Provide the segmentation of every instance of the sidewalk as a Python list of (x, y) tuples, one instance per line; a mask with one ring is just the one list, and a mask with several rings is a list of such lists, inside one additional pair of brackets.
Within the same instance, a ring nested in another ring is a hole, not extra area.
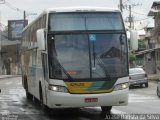
[(148, 74), (148, 76), (149, 80), (153, 80), (160, 81), (160, 74)]
[(0, 80), (3, 79), (15, 77), (20, 77), (22, 75), (0, 75)]

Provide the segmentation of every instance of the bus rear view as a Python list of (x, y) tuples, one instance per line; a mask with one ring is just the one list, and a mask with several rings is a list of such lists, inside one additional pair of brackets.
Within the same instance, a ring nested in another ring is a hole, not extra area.
[[(93, 107), (100, 106), (102, 109), (102, 113), (110, 112), (112, 106), (120, 106), (127, 105), (128, 103), (128, 49), (126, 33), (124, 26), (123, 20), (119, 11), (115, 10), (96, 9), (92, 10), (88, 9), (63, 10), (59, 9), (56, 11), (57, 9), (47, 12), (48, 22), (46, 23), (47, 27), (40, 32), (37, 32), (37, 42), (39, 42), (39, 37), (41, 32), (44, 32), (44, 37), (45, 49), (38, 48), (38, 52), (45, 54), (42, 58), (42, 64), (44, 60), (45, 61), (42, 65), (43, 71), (43, 77), (37, 76), (36, 79), (41, 78), (40, 83), (41, 90), (43, 94), (43, 104), (50, 108), (62, 108)], [(41, 99), (39, 95), (39, 99)]]

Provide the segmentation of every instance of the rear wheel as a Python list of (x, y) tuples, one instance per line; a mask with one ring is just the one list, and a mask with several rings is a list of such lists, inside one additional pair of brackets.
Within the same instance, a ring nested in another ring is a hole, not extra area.
[(101, 114), (102, 116), (103, 114), (103, 116), (107, 114), (110, 114), (112, 107), (113, 106), (101, 106), (101, 111), (102, 109)]
[(148, 87), (148, 83), (145, 83), (145, 87)]
[(32, 94), (30, 94), (26, 89), (26, 97), (28, 100), (32, 100), (33, 97)]
[(160, 97), (160, 91), (157, 86), (157, 96)]
[(33, 95), (28, 92), (28, 83), (26, 79), (25, 81), (25, 85), (26, 93), (26, 97), (28, 100), (32, 100), (33, 96)]
[(145, 87), (148, 87), (148, 83), (145, 83)]

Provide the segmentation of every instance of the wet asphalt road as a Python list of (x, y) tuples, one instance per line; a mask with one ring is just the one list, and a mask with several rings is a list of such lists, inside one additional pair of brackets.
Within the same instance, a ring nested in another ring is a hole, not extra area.
[(113, 107), (111, 114), (112, 115), (109, 115), (105, 118), (100, 115), (100, 111), (101, 111), (99, 107), (93, 108), (70, 109), (53, 110), (51, 113), (47, 113), (42, 111), (40, 106), (39, 103), (38, 103), (31, 101), (26, 100), (25, 93), (24, 89), (23, 89), (21, 81), (21, 77), (16, 77), (18, 78), (11, 78), (0, 80), (0, 87), (1, 91), (0, 96), (0, 120), (5, 120), (6, 117), (10, 118), (14, 118), (14, 120), (105, 120), (109, 118), (113, 117), (113, 119), (126, 119), (126, 117), (119, 116), (123, 114), (125, 114), (123, 115), (134, 114), (160, 114), (160, 98), (157, 97), (156, 92), (157, 83), (155, 82), (150, 82), (148, 88), (142, 87), (144, 88), (137, 87), (130, 89), (129, 98), (129, 102), (128, 106), (121, 106)]

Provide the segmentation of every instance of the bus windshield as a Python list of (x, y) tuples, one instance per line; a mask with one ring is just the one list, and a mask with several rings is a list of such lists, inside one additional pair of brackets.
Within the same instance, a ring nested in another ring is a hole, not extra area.
[(84, 80), (101, 79), (109, 79), (117, 77), (124, 77), (128, 75), (127, 48), (126, 37), (124, 33), (96, 33), (88, 34), (84, 33), (82, 34), (49, 34), (48, 46), (49, 50), (49, 64), (50, 78), (59, 79), (74, 79), (81, 80), (86, 79)]
[(86, 80), (109, 79), (123, 77), (128, 76), (128, 70), (127, 47), (127, 41), (123, 21), (119, 12), (86, 12), (88, 13), (83, 12), (79, 12), (73, 13), (50, 13), (49, 18), (49, 25), (48, 42), (49, 64), (49, 72), (50, 78), (57, 79), (69, 79)]
[(50, 13), (49, 18), (49, 31), (75, 31), (92, 30), (122, 30), (124, 29), (122, 20), (121, 16), (119, 12), (97, 12), (91, 13), (93, 12), (85, 13), (79, 13), (75, 12), (77, 13)]

